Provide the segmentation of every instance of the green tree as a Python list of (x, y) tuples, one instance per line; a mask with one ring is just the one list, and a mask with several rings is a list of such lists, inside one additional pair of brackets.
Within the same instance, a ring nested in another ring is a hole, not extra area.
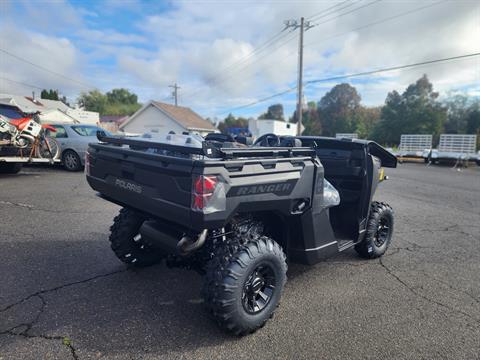
[(263, 114), (258, 117), (260, 119), (272, 119), (284, 121), (284, 112), (283, 105), (281, 104), (274, 104), (270, 106), (269, 105), (267, 112)]
[(81, 93), (81, 94), (78, 100), (79, 104), (88, 111), (93, 111), (98, 112), (102, 115), (130, 115), (137, 111), (142, 106), (138, 102), (138, 98), (136, 94), (131, 93), (126, 89), (114, 89), (104, 94), (97, 90), (93, 90), (86, 93)]
[(383, 144), (398, 144), (400, 139), (401, 134), (429, 134), (438, 135), (443, 129), (444, 124), (447, 118), (447, 111), (438, 100), (438, 93), (433, 91), (433, 86), (425, 75), (413, 84), (409, 85), (401, 96), (397, 91), (393, 91), (387, 95), (386, 101), (381, 113), (381, 119), (375, 127), (372, 136), (377, 141)]
[(63, 95), (59, 100), (65, 104), (65, 105), (70, 106), (70, 105), (66, 97), (66, 96)]
[[(308, 103), (307, 109), (304, 109), (302, 113), (302, 124), (304, 128), (302, 135), (321, 135), (322, 131), (322, 123), (320, 117), (320, 115), (318, 111), (316, 102), (312, 101)], [(295, 110), (291, 118), (290, 117), (290, 122), (297, 124), (298, 119), (297, 118), (297, 111)]]
[(480, 100), (476, 100), (469, 108), (469, 109), (466, 122), (466, 133), (471, 134), (476, 134), (477, 136), (477, 150), (480, 146)]
[(136, 94), (132, 93), (127, 89), (121, 88), (117, 89), (113, 89), (110, 91), (106, 93), (107, 101), (110, 104), (137, 104), (138, 102), (138, 98)]
[(107, 103), (107, 98), (104, 94), (97, 90), (92, 90), (86, 93), (82, 92), (78, 100), (79, 105), (83, 107), (85, 110), (90, 111), (98, 112), (101, 114), (105, 114), (105, 110)]
[(221, 132), (225, 134), (227, 133), (229, 128), (248, 128), (248, 119), (241, 117), (236, 118), (230, 113), (225, 119), (218, 124), (218, 128)]
[(359, 138), (363, 139), (367, 139), (371, 138), (373, 130), (376, 125), (380, 119), (381, 113), (381, 107), (366, 107), (360, 106), (357, 111), (355, 115), (356, 128), (354, 132), (358, 134)]
[(105, 115), (131, 115), (141, 108), (142, 105), (138, 103), (136, 104), (126, 104), (116, 103), (112, 104), (107, 102), (102, 113), (100, 114)]
[(344, 83), (335, 86), (323, 96), (318, 105), (319, 118), (322, 119), (322, 134), (328, 136), (335, 136), (336, 133), (350, 133), (355, 131), (356, 127), (356, 122), (355, 115), (360, 106), (361, 97), (353, 86)]
[(465, 133), (467, 124), (467, 119), (469, 111), (469, 99), (466, 95), (462, 94), (457, 94), (447, 98), (444, 102), (444, 105), (447, 109), (447, 119), (445, 123), (444, 131), (447, 133), (451, 133), (458, 134)]
[(48, 90), (44, 89), (41, 92), (41, 99), (57, 100), (58, 101), (59, 99), (58, 90), (54, 90), (52, 89)]

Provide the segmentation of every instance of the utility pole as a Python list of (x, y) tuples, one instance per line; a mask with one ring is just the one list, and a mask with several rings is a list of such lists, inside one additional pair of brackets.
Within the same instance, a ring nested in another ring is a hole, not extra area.
[(175, 106), (178, 106), (178, 89), (180, 89), (180, 87), (176, 84), (178, 83), (174, 83), (174, 85), (170, 85), (169, 87), (174, 89), (172, 93), (172, 95), (174, 98), (175, 102)]
[(303, 110), (302, 106), (303, 100), (303, 44), (304, 32), (314, 26), (310, 21), (305, 21), (304, 17), (301, 17), (300, 21), (294, 20), (288, 20), (284, 22), (287, 30), (287, 28), (293, 28), (295, 31), (298, 27), (300, 29), (299, 38), (298, 70), (297, 93), (297, 135), (301, 135), (302, 129), (302, 124)]

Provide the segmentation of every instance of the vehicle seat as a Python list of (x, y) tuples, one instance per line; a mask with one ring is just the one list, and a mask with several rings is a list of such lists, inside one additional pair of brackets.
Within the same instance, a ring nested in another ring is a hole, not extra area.
[(283, 137), (280, 142), (280, 147), (302, 147), (302, 141), (292, 136), (286, 136), (288, 137)]

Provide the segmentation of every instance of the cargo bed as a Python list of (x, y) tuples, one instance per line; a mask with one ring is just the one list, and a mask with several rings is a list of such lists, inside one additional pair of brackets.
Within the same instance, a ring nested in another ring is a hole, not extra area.
[[(203, 148), (198, 148), (114, 137), (101, 137), (103, 144), (90, 144), (86, 162), (87, 180), (92, 188), (98, 191), (99, 195), (122, 206), (130, 207), (145, 212), (151, 216), (195, 229), (216, 228), (223, 226), (236, 211), (248, 211), (249, 207), (269, 209), (273, 207), (288, 214), (292, 212), (292, 193), (298, 192), (294, 199), (305, 198), (310, 199), (312, 195), (314, 172), (316, 168), (314, 151), (309, 148), (221, 148), (212, 146), (205, 142)], [(215, 209), (192, 210), (192, 190), (195, 180), (200, 176), (214, 176), (219, 179), (222, 188)], [(301, 176), (308, 172), (311, 176)]]

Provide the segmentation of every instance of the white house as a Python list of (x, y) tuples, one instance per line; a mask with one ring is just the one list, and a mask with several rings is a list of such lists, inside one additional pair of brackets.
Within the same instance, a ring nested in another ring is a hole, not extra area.
[(278, 120), (268, 119), (256, 119), (250, 118), (248, 124), (249, 131), (252, 135), (253, 139), (256, 139), (262, 135), (270, 133), (280, 136), (295, 136), (297, 133), (297, 124)]
[(176, 106), (156, 101), (151, 100), (129, 118), (120, 125), (119, 129), (127, 134), (138, 134), (151, 133), (161, 135), (166, 135), (171, 131), (180, 134), (183, 132), (197, 133), (203, 136), (213, 132), (218, 132), (215, 126), (187, 107)]

